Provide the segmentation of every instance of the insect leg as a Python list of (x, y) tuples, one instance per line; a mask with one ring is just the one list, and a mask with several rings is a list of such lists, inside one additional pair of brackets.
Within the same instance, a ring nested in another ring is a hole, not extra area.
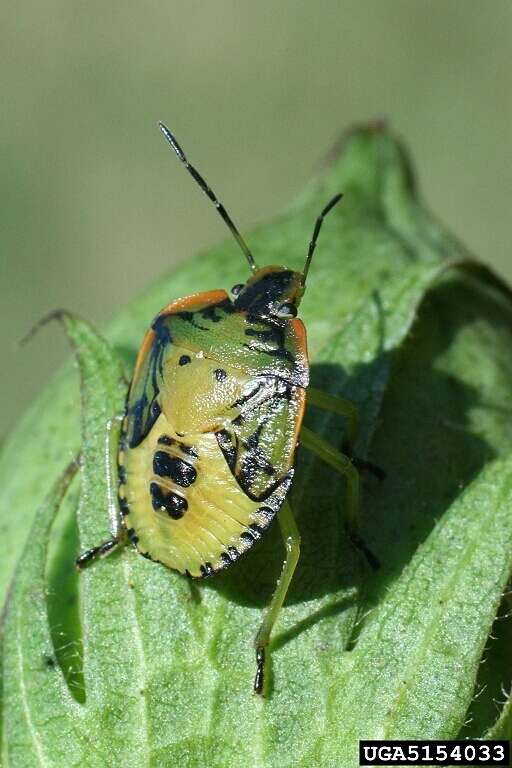
[(307, 392), (307, 403), (319, 408), (342, 416), (347, 419), (346, 442), (350, 447), (354, 444), (357, 434), (359, 417), (357, 407), (347, 399), (327, 393), (321, 390), (312, 387), (308, 387)]
[(104, 558), (120, 546), (120, 545), (125, 543), (123, 538), (112, 538), (95, 547), (89, 549), (80, 554), (77, 558), (75, 562), (77, 570), (82, 570), (94, 559), (98, 557)]
[(371, 462), (361, 459), (353, 454), (353, 447), (357, 434), (359, 417), (357, 408), (353, 403), (346, 399), (341, 397), (332, 395), (316, 388), (309, 387), (307, 391), (307, 400), (308, 404), (329, 412), (343, 416), (347, 419), (346, 437), (343, 448), (353, 464), (357, 469), (369, 471), (380, 480), (385, 479), (386, 474), (384, 470)]
[(117, 499), (117, 486), (118, 480), (116, 468), (116, 457), (120, 436), (123, 416), (118, 415), (108, 420), (105, 438), (105, 460), (107, 487), (107, 507), (113, 539), (117, 539), (122, 540), (125, 536), (125, 529), (123, 525), (123, 520)]
[(99, 545), (91, 548), (80, 554), (76, 560), (76, 568), (81, 571), (87, 564), (98, 557), (105, 557), (126, 541), (126, 533), (122, 522), (122, 518), (117, 501), (116, 485), (117, 481), (117, 475), (115, 471), (115, 454), (119, 439), (122, 420), (121, 415), (108, 419), (105, 438), (105, 462), (107, 486), (107, 508), (111, 527), (112, 537)]
[(360, 481), (358, 471), (351, 458), (337, 450), (315, 433), (303, 426), (301, 430), (300, 439), (301, 444), (316, 455), (327, 464), (344, 476), (346, 480), (346, 489), (345, 528), (350, 539), (356, 548), (362, 551), (372, 568), (377, 569), (380, 565), (377, 558), (365, 543), (360, 534)]
[(258, 694), (264, 694), (265, 682), (265, 671), (266, 651), (269, 643), (272, 630), (284, 601), (300, 555), (300, 536), (289, 501), (285, 500), (278, 515), (278, 519), (286, 550), (286, 554), (281, 573), (274, 592), (255, 639), (257, 669), (254, 681), (254, 692)]

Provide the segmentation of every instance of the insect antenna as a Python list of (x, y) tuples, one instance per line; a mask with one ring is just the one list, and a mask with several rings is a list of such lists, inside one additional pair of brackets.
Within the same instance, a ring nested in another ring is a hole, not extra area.
[(302, 285), (305, 285), (306, 280), (313, 254), (315, 250), (319, 234), (325, 217), (331, 210), (343, 197), (342, 193), (339, 193), (334, 196), (324, 208), (316, 220), (312, 238), (309, 247), (302, 278)]
[(252, 271), (256, 271), (257, 267), (251, 252), (240, 233), (222, 204), (218, 199), (203, 177), (199, 173), (188, 161), (184, 152), (171, 132), (164, 123), (160, 121), (159, 127), (168, 142), (191, 175), (203, 191), (213, 203), (222, 218), (227, 225), (243, 252), (247, 260)]

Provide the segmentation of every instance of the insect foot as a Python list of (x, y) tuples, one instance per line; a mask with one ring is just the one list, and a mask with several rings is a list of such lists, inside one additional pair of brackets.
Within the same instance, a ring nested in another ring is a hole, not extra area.
[(255, 694), (264, 695), (265, 671), (265, 660), (266, 656), (265, 652), (265, 648), (260, 646), (256, 648), (256, 660), (257, 668), (255, 676), (254, 681), (253, 689)]
[(120, 545), (121, 541), (117, 538), (108, 540), (97, 546), (89, 549), (80, 554), (76, 559), (75, 564), (78, 571), (82, 570), (93, 560), (99, 557), (103, 558), (112, 553)]

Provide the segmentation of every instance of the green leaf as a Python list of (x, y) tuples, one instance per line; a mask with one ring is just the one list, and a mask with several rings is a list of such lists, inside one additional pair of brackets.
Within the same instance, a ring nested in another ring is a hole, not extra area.
[[(438, 738), (453, 738), (460, 729), (472, 698), (474, 682), (483, 651), (512, 563), (512, 527), (509, 522), (512, 500), (512, 460), (494, 462), (460, 495), (415, 554), (400, 576), (366, 621), (353, 651), (340, 659), (340, 671), (329, 693), (330, 713), (328, 728), (343, 722), (345, 736), (336, 753), (342, 765), (353, 763), (353, 744), (360, 738), (415, 739), (418, 732)], [(332, 760), (333, 748), (324, 744), (320, 753)]]
[(494, 726), (489, 729), (485, 735), (486, 738), (491, 739), (510, 739), (512, 731), (512, 700), (509, 692), (501, 713)]
[[(271, 692), (265, 701), (250, 694), (254, 665), (252, 639), (279, 572), (282, 550), (277, 528), (231, 569), (198, 586), (126, 549), (94, 565), (77, 579), (62, 580), (77, 553), (72, 493), (59, 513), (60, 523), (51, 528), (63, 489), (59, 484), (36, 518), (16, 571), (6, 613), (4, 665), (4, 761), (6, 766), (242, 766), (357, 766), (357, 738), (450, 738), (467, 732), (470, 717), (474, 734), (511, 732), (506, 709), (498, 726), (493, 700), (510, 687), (512, 652), (492, 653), (508, 620), (494, 622), (512, 568), (512, 434), (510, 428), (512, 314), (508, 292), (491, 273), (470, 263), (466, 253), (419, 204), (403, 149), (385, 132), (363, 129), (350, 135), (338, 160), (287, 215), (254, 233), (250, 241), (259, 263), (283, 263), (300, 269), (315, 217), (329, 196), (341, 189), (346, 198), (325, 222), (301, 311), (308, 329), (313, 384), (350, 397), (359, 405), (362, 421), (357, 450), (386, 469), (386, 481), (365, 477), (363, 535), (383, 564), (374, 575), (347, 542), (343, 530), (343, 483), (318, 461), (302, 451), (291, 498), (302, 535), (301, 561), (273, 640)], [(82, 444), (82, 462), (78, 533), (82, 550), (108, 536), (107, 421), (122, 409), (124, 387), (117, 354), (130, 363), (152, 316), (173, 297), (240, 282), (245, 266), (232, 242), (179, 269), (121, 315), (107, 332), (116, 352), (86, 324), (65, 314), (63, 320), (76, 348), (82, 383), (82, 440), (78, 432), (76, 382), (68, 373), (61, 376), (24, 419), (0, 456), (4, 584), (22, 547), (37, 504)], [(338, 446), (342, 443), (342, 421), (310, 410), (306, 423)], [(62, 648), (70, 642), (79, 650), (77, 675)], [(488, 687), (476, 703), (473, 697), (485, 683)], [(44, 657), (58, 660), (54, 666), (44, 665)]]
[(5, 765), (49, 765), (64, 764), (67, 755), (72, 761), (78, 734), (74, 721), (80, 719), (80, 708), (69, 693), (64, 677), (57, 666), (46, 611), (45, 588), (45, 567), (47, 542), (54, 517), (77, 467), (72, 464), (56, 484), (36, 517), (34, 528), (18, 566), (13, 588), (8, 599), (4, 644), (4, 703), (5, 727), (3, 743)]

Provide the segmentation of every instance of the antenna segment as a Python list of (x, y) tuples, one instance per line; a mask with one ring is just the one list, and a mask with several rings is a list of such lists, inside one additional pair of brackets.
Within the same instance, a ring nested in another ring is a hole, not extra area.
[(252, 271), (256, 271), (257, 267), (251, 252), (240, 233), (222, 204), (204, 179), (194, 167), (189, 163), (185, 154), (175, 138), (171, 132), (163, 122), (159, 122), (159, 127), (168, 142), (180, 160), (203, 191), (213, 203), (218, 212), (230, 230), (243, 252), (247, 260)]
[(332, 198), (319, 215), (316, 221), (311, 242), (310, 243), (303, 273), (302, 284), (305, 285), (306, 280), (313, 254), (315, 250), (319, 234), (325, 217), (338, 202), (342, 199), (343, 195), (339, 193)]

